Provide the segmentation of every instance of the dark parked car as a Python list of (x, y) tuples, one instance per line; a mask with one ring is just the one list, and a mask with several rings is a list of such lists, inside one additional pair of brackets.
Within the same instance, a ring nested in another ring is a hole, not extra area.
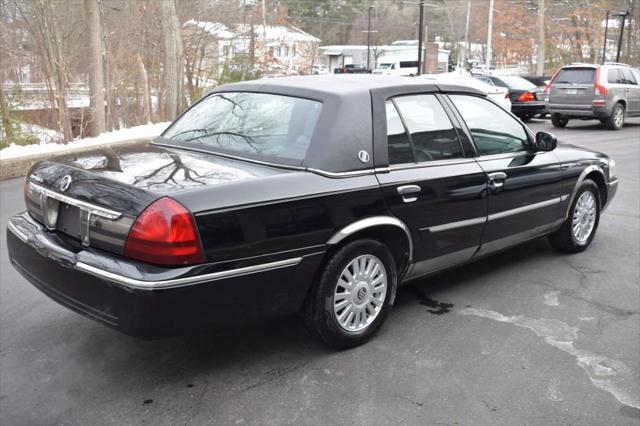
[(358, 64), (346, 64), (342, 68), (338, 68), (334, 69), (334, 74), (354, 74), (371, 73), (371, 70), (366, 67), (366, 65)]
[(527, 80), (521, 77), (509, 76), (475, 76), (480, 80), (496, 86), (508, 88), (509, 92), (509, 97), (512, 104), (511, 111), (526, 122), (535, 116), (544, 116), (546, 113), (546, 105), (544, 99), (544, 89), (539, 87)]
[(550, 76), (523, 76), (524, 79), (530, 82), (542, 90), (544, 90), (546, 87), (550, 82), (552, 77)]
[(379, 328), (393, 305), (397, 286), (547, 234), (553, 247), (569, 252), (581, 252), (593, 241), (601, 212), (615, 195), (618, 182), (613, 161), (603, 154), (567, 146), (556, 147), (556, 139), (548, 133), (533, 134), (520, 121), (472, 88), (423, 83), (417, 79), (367, 76), (328, 76), (286, 77), (225, 85), (204, 96), (152, 143), (90, 152), (37, 163), (28, 174), (25, 185), (26, 212), (9, 219), (7, 241), (11, 262), (32, 284), (56, 301), (88, 317), (135, 336), (156, 337), (301, 311), (309, 329), (332, 346), (349, 347), (363, 343)]

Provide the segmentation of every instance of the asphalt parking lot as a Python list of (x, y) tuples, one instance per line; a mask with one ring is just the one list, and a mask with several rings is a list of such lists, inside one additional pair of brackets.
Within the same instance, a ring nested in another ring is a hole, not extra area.
[(0, 288), (0, 421), (1, 425), (204, 424), (540, 424), (639, 425), (640, 412), (640, 119), (631, 119), (621, 132), (606, 131), (596, 122), (571, 122), (566, 130), (554, 130), (548, 121), (533, 121), (531, 128), (556, 132), (560, 141), (606, 152), (616, 160), (621, 184), (616, 198), (601, 219), (597, 237), (585, 254), (565, 255), (554, 252), (543, 238), (456, 270), (437, 275), (400, 290), (394, 310), (376, 338), (367, 345), (348, 351), (332, 351), (310, 339), (297, 318), (285, 318), (246, 327), (155, 341), (142, 341), (127, 337), (57, 305), (25, 281), (9, 264), (5, 243), (7, 218), (23, 209), (22, 180), (0, 182), (1, 227)]

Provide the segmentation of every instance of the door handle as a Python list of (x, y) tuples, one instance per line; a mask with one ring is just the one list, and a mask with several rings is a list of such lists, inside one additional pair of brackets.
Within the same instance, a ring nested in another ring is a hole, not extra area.
[(503, 172), (496, 172), (488, 174), (488, 183), (491, 188), (495, 190), (504, 186), (504, 181), (507, 177), (507, 174)]
[(409, 195), (412, 194), (418, 194), (421, 190), (420, 186), (416, 185), (405, 185), (397, 187), (397, 191), (401, 196), (405, 203), (413, 202), (417, 200), (417, 195)]

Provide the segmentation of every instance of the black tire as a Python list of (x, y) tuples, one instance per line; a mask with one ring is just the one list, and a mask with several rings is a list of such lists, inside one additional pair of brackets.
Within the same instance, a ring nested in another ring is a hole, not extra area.
[(568, 118), (557, 113), (555, 113), (551, 115), (551, 121), (553, 126), (557, 128), (565, 128), (567, 125), (569, 120)]
[(617, 103), (613, 108), (611, 116), (606, 119), (605, 124), (606, 128), (610, 130), (618, 130), (622, 129), (624, 125), (625, 109), (621, 103)]
[(532, 115), (526, 114), (528, 115), (524, 115), (520, 116), (520, 119), (524, 122), (529, 122), (533, 117)]
[[(385, 320), (392, 306), (397, 285), (397, 273), (394, 259), (387, 246), (376, 240), (371, 239), (355, 240), (339, 249), (326, 263), (308, 297), (304, 309), (305, 324), (310, 333), (332, 347), (343, 349), (354, 347), (365, 343), (373, 336)], [(363, 255), (371, 255), (380, 260), (386, 269), (387, 281), (387, 291), (378, 314), (366, 328), (358, 331), (348, 331), (340, 325), (334, 311), (334, 294), (339, 280), (346, 267), (354, 260)]]
[[(558, 250), (570, 253), (576, 253), (584, 251), (590, 245), (594, 238), (598, 227), (600, 215), (601, 201), (599, 190), (597, 185), (591, 179), (585, 179), (578, 189), (570, 207), (568, 216), (561, 228), (548, 237), (551, 246)], [(595, 221), (589, 235), (584, 241), (579, 241), (573, 231), (573, 219), (576, 206), (582, 195), (587, 192), (591, 192), (595, 199)]]

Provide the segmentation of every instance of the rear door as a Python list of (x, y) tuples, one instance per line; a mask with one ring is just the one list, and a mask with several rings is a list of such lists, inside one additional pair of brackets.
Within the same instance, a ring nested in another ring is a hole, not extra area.
[(549, 102), (555, 107), (567, 106), (572, 108), (576, 106), (591, 110), (595, 87), (596, 69), (593, 67), (573, 67), (561, 69), (551, 84)]
[(637, 75), (629, 68), (623, 68), (619, 71), (621, 71), (624, 87), (625, 85), (625, 97), (627, 101), (627, 112), (632, 115), (636, 115), (640, 114), (640, 83), (637, 78)]
[(524, 127), (518, 120), (483, 97), (459, 94), (453, 94), (449, 96), (465, 123), (478, 152), (477, 163), (487, 173), (488, 185), (488, 219), (479, 254), (484, 254), (501, 249), (536, 236), (558, 225), (562, 220), (561, 201), (564, 195), (561, 191), (561, 170), (559, 162), (554, 152), (539, 152), (533, 153), (527, 150), (530, 136)]
[(486, 220), (487, 202), (485, 197), (486, 181), (485, 173), (473, 158), (472, 147), (468, 140), (462, 142), (458, 136), (461, 131), (458, 124), (452, 122), (438, 96), (433, 93), (392, 97), (384, 102), (386, 121), (385, 139), (386, 151), (381, 155), (388, 156), (389, 172), (377, 174), (387, 205), (395, 216), (403, 220), (410, 229), (414, 239), (414, 266), (407, 278), (420, 276), (451, 265), (469, 260), (478, 249)]

